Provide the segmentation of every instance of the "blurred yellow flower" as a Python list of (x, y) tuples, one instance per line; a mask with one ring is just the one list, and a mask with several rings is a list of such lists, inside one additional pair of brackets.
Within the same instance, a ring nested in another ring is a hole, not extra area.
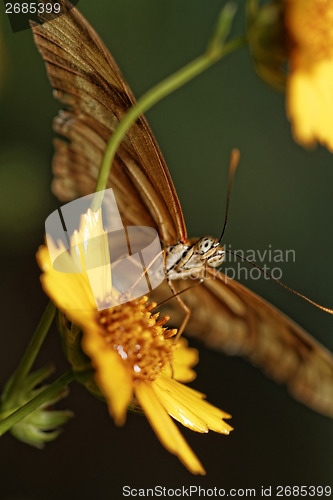
[[(108, 404), (109, 411), (117, 425), (124, 424), (128, 406), (134, 402), (139, 404), (161, 442), (171, 453), (175, 454), (193, 474), (205, 474), (203, 467), (175, 425), (170, 416), (189, 428), (197, 432), (206, 433), (210, 429), (220, 433), (228, 434), (233, 429), (222, 420), (231, 417), (227, 414), (204, 401), (204, 395), (180, 383), (192, 381), (196, 377), (192, 367), (198, 360), (197, 350), (188, 348), (184, 340), (175, 344), (171, 338), (176, 334), (176, 330), (169, 330), (163, 327), (169, 317), (158, 318), (158, 314), (151, 314), (157, 304), (148, 304), (147, 296), (115, 307), (98, 311), (95, 304), (96, 290), (96, 282), (93, 296), (87, 274), (81, 261), (84, 273), (60, 273), (52, 267), (47, 247), (43, 246), (38, 249), (37, 260), (43, 272), (41, 279), (44, 290), (68, 319), (81, 328), (83, 332), (82, 347), (91, 360), (95, 373), (95, 379)], [(73, 269), (82, 253), (82, 242), (87, 242), (93, 235), (104, 234), (101, 221), (101, 213), (96, 214), (89, 210), (81, 220), (80, 231), (73, 236), (71, 243), (71, 251), (64, 256), (69, 268)], [(101, 293), (116, 293), (107, 278), (102, 278), (99, 268), (99, 278), (101, 282)], [(105, 257), (105, 246), (101, 242), (101, 252)], [(101, 261), (101, 256), (96, 255), (96, 259)]]
[(289, 38), (289, 76), (287, 82), (287, 108), (289, 117), (292, 123), (294, 136), (297, 141), (305, 145), (314, 145), (317, 141), (326, 146), (329, 150), (333, 151), (333, 0), (284, 0), (285, 6), (285, 22)]
[(287, 99), (287, 114), (291, 122), (294, 138), (298, 142), (304, 146), (313, 146), (319, 142), (333, 152), (333, 0), (272, 0), (266, 3), (261, 3), (257, 0), (247, 0), (247, 38), (257, 73), (267, 83), (274, 88), (280, 90), (286, 89)]

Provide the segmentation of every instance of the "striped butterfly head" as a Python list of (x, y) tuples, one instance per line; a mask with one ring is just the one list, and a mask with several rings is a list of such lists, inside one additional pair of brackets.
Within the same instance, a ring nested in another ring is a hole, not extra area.
[(199, 255), (201, 260), (204, 262), (206, 262), (209, 267), (219, 267), (222, 263), (225, 257), (224, 248), (220, 246), (220, 242), (215, 238), (207, 236), (201, 238), (194, 244), (193, 249), (195, 254)]

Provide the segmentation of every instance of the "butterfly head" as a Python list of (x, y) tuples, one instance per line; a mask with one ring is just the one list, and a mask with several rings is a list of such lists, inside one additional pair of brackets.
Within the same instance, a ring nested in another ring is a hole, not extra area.
[(203, 237), (198, 240), (195, 244), (193, 249), (196, 254), (200, 256), (201, 260), (207, 262), (208, 266), (213, 267), (217, 267), (222, 264), (223, 260), (224, 260), (225, 254), (223, 247), (221, 247), (219, 241), (212, 237)]

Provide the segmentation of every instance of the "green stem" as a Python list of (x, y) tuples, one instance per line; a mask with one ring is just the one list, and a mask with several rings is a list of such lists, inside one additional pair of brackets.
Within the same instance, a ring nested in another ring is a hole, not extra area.
[(50, 301), (47, 306), (33, 335), (17, 369), (8, 382), (2, 396), (3, 406), (2, 404), (2, 409), (10, 408), (14, 402), (17, 391), (20, 388), (23, 381), (29, 373), (32, 366), (43, 343), (54, 318), (56, 309), (53, 303)]
[[(138, 100), (136, 104), (131, 108), (117, 126), (108, 143), (102, 161), (96, 187), (96, 192), (105, 190), (111, 166), (117, 150), (122, 140), (131, 126), (135, 123), (139, 116), (148, 110), (159, 101), (204, 71), (222, 58), (241, 47), (245, 44), (245, 38), (241, 37), (235, 39), (224, 45), (220, 46), (216, 46), (185, 66), (152, 88)], [(101, 196), (95, 196), (92, 205), (92, 210), (97, 210), (100, 206), (101, 200)]]
[(41, 406), (46, 402), (50, 401), (60, 390), (74, 380), (75, 376), (72, 370), (70, 370), (64, 374), (51, 384), (42, 392), (34, 398), (16, 410), (0, 422), (0, 436), (1, 436), (21, 420)]

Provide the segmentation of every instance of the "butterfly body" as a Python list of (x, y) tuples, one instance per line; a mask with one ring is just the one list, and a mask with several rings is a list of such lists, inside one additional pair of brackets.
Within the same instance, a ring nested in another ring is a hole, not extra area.
[(189, 241), (185, 244), (180, 242), (175, 245), (167, 247), (165, 250), (166, 271), (168, 280), (184, 279), (188, 278), (195, 279), (203, 277), (207, 266), (215, 268), (221, 265), (225, 256), (224, 250), (217, 239), (210, 237), (202, 237), (202, 238)]

